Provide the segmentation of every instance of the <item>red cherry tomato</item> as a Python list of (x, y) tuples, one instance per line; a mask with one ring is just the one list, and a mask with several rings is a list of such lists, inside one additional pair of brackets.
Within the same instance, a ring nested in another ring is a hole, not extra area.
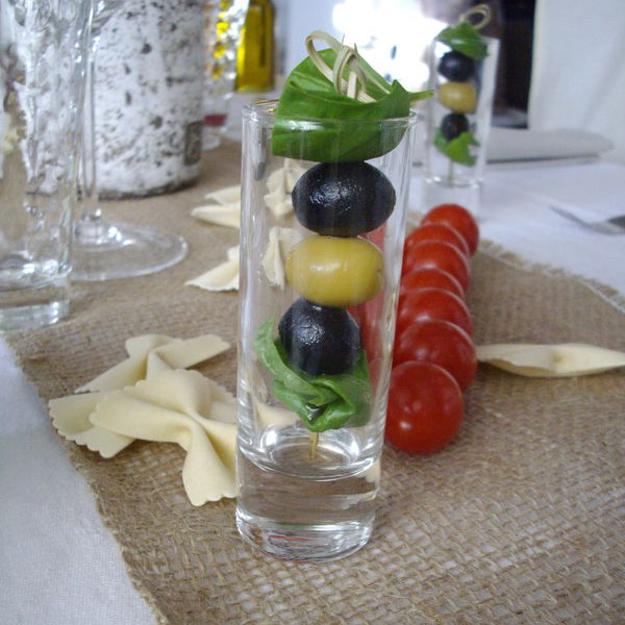
[(464, 293), (462, 287), (456, 278), (447, 272), (434, 267), (426, 267), (417, 269), (402, 276), (400, 286), (400, 294), (406, 294), (419, 288), (436, 288), (449, 291), (464, 299)]
[(425, 289), (419, 289), (405, 295), (400, 295), (397, 315), (396, 336), (400, 340), (403, 333), (415, 322), (426, 319), (441, 319), (452, 323), (458, 326), (470, 335), (472, 334), (472, 320), (466, 304), (458, 297), (450, 292), (439, 289), (429, 288)]
[(440, 241), (425, 241), (417, 244), (413, 247), (409, 248), (404, 254), (402, 271), (404, 275), (419, 268), (430, 267), (435, 267), (446, 271), (454, 276), (460, 283), (465, 293), (469, 285), (470, 271), (469, 264), (466, 257), (454, 247), (447, 243)]
[(431, 209), (425, 216), (422, 223), (442, 223), (450, 226), (457, 230), (464, 238), (468, 245), (471, 256), (477, 250), (479, 239), (479, 228), (474, 218), (468, 210), (458, 204), (441, 204)]
[(469, 387), (475, 376), (477, 369), (477, 363), (475, 349), (471, 340), (467, 333), (457, 326), (444, 320), (433, 319), (420, 321), (410, 326), (399, 336), (395, 346), (393, 364), (398, 365), (407, 361), (429, 362), (440, 366), (452, 375), (463, 391)]
[(440, 367), (431, 363), (413, 362), (405, 362), (392, 370), (388, 404), (385, 436), (386, 440), (396, 447), (409, 453), (432, 453), (440, 450), (454, 438), (463, 419), (463, 400), (459, 386), (450, 374)]
[(404, 244), (404, 250), (424, 241), (435, 240), (442, 241), (448, 243), (457, 249), (467, 257), (469, 257), (469, 248), (464, 238), (455, 228), (443, 223), (424, 223), (412, 231), (406, 238)]

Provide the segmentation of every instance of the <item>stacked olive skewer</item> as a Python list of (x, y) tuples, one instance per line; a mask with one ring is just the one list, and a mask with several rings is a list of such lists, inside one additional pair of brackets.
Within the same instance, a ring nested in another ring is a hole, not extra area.
[(438, 93), (438, 98), (441, 104), (452, 111), (442, 119), (440, 129), (443, 136), (447, 141), (452, 141), (471, 128), (466, 114), (474, 112), (477, 101), (477, 95), (475, 85), (470, 81), (475, 77), (476, 65), (474, 60), (455, 50), (451, 50), (443, 55), (438, 66), (438, 73), (449, 81), (440, 86)]
[[(284, 314), (278, 324), (279, 338), (274, 338), (274, 318), (266, 319), (256, 330), (253, 343), (258, 362), (271, 374), (272, 395), (297, 416), (311, 433), (311, 458), (314, 454), (318, 433), (330, 430), (365, 426), (372, 416), (377, 375), (376, 337), (386, 336), (387, 329), (374, 314), (385, 282), (384, 256), (376, 244), (384, 237), (385, 224), (393, 211), (396, 199), (395, 189), (384, 173), (366, 162), (396, 149), (410, 125), (410, 103), (430, 96), (430, 92), (409, 93), (396, 81), (390, 84), (361, 58), (357, 51), (322, 32), (314, 32), (306, 38), (308, 56), (289, 75), (278, 104), (271, 139), (273, 154), (317, 163), (298, 179), (291, 194), (296, 219), (313, 234), (293, 247), (284, 262), (287, 283), (300, 296)], [(320, 51), (315, 48), (316, 39), (325, 42), (329, 48)], [(406, 124), (384, 122), (405, 117)]]
[(453, 163), (469, 166), (474, 166), (476, 159), (470, 147), (479, 145), (474, 135), (475, 129), (468, 116), (475, 113), (478, 103), (481, 68), (482, 61), (488, 54), (488, 48), (485, 39), (477, 32), (489, 19), (489, 12), (484, 8), (477, 11), (484, 15), (484, 19), (477, 25), (473, 25), (467, 21), (462, 21), (457, 25), (446, 28), (436, 37), (437, 41), (452, 48), (440, 58), (437, 68), (438, 79), (434, 81), (439, 84), (442, 78), (446, 81), (436, 87), (438, 102), (449, 111), (442, 119), (434, 135), (434, 146), (449, 159), (449, 182), (453, 182)]
[(391, 183), (381, 171), (366, 162), (318, 163), (300, 177), (293, 190), (292, 197), (295, 214), (302, 226), (316, 233), (297, 244), (286, 258), (286, 276), (289, 283), (300, 295), (279, 321), (279, 337), (286, 357), (293, 368), (311, 376), (344, 374), (352, 371), (362, 351), (359, 326), (347, 309), (372, 299), (383, 286), (383, 256), (377, 246), (360, 236), (378, 228), (388, 219), (395, 205), (395, 192)]

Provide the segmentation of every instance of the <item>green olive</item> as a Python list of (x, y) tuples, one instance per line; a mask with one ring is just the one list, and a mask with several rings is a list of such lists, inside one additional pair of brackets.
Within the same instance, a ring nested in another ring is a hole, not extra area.
[(383, 258), (378, 248), (367, 240), (355, 238), (343, 238), (324, 236), (312, 236), (302, 241), (293, 248), (286, 260), (286, 274), (288, 281), (303, 297), (312, 302), (326, 306), (343, 307), (360, 304), (370, 299), (380, 290), (383, 280)]
[(440, 86), (438, 92), (438, 98), (441, 104), (451, 110), (457, 113), (472, 113), (476, 109), (477, 98), (475, 87), (470, 83), (462, 82), (455, 82), (451, 81)]

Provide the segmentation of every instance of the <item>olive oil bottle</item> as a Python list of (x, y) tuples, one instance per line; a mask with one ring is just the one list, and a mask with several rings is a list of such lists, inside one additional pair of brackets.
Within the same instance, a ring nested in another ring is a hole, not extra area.
[(266, 91), (273, 89), (274, 77), (274, 8), (270, 0), (250, 0), (247, 14), (237, 54), (237, 70), (236, 89), (241, 92)]

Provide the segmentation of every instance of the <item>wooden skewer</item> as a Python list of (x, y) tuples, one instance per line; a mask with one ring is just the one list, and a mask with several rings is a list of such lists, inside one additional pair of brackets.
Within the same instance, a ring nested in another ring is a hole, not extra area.
[(316, 458), (319, 435), (319, 432), (311, 432), (310, 440), (309, 457), (310, 460), (314, 460)]

